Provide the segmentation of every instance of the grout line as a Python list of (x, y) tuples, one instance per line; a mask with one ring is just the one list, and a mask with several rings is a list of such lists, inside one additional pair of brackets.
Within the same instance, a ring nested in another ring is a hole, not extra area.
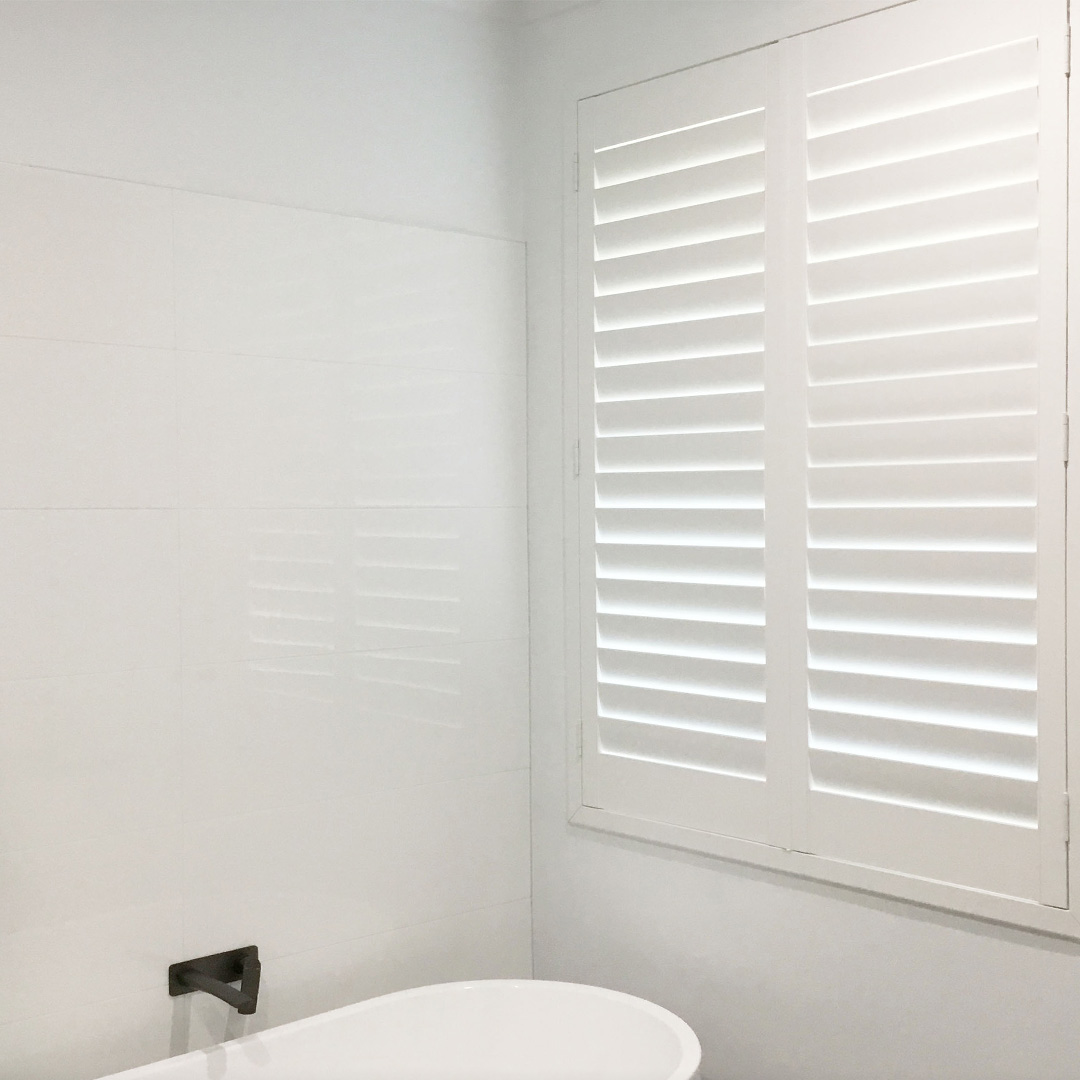
[(413, 929), (431, 926), (477, 913), (493, 911), (529, 902), (529, 897), (525, 895), (511, 899), (464, 909), (450, 914), (360, 935), (333, 941), (307, 949), (303, 949), (274, 955), (267, 955), (266, 959), (271, 963), (315, 953), (339, 946), (370, 940)]
[(336, 504), (279, 505), (223, 505), (190, 503), (179, 505), (147, 505), (143, 504), (117, 505), (56, 505), (34, 506), (0, 506), (0, 513), (47, 512), (169, 512), (176, 513), (199, 512), (227, 513), (328, 512), (344, 513), (385, 512), (450, 512), (460, 510), (527, 510), (526, 504), (449, 504), (444, 505), (388, 504), (358, 504), (354, 505)]
[(365, 804), (394, 793), (413, 792), (434, 788), (455, 786), (522, 774), (528, 777), (529, 771), (527, 767), (515, 767), (476, 773), (468, 773), (460, 776), (376, 789), (370, 789), (361, 794), (339, 794), (270, 804), (257, 808), (211, 815), (193, 820), (192, 824), (201, 826), (256, 819), (285, 811), (294, 811), (345, 803)]
[(148, 664), (50, 674), (0, 676), (0, 687), (9, 684), (90, 678), (100, 678), (139, 672), (161, 672), (183, 674), (184, 670), (198, 670), (259, 664), (290, 660), (305, 660), (439, 650), (459, 646), (496, 644), (529, 641), (528, 633), (484, 638), (457, 638), (452, 641), (442, 641), (408, 645), (377, 646), (363, 649), (330, 649), (283, 653), (257, 657), (244, 657), (225, 660), (204, 660), (194, 661), (181, 659), (171, 664)]
[[(468, 908), (435, 918), (412, 922), (352, 937), (328, 941), (322, 945), (296, 951), (262, 956), (268, 963), (300, 957), (333, 948), (388, 936), (459, 919), (472, 915), (512, 907), (528, 901), (527, 895), (510, 899)], [(74, 1012), (83, 1007), (91, 1009), (151, 993), (156, 993), (168, 987), (168, 978), (162, 978), (160, 982), (149, 983), (127, 993), (94, 999), (84, 1005), (74, 1005)], [(73, 1009), (70, 1005), (62, 1008), (38, 1012), (10, 1020), (0, 1021), (0, 1031), (34, 1021), (56, 1016), (70, 1017)], [(361, 1001), (372, 999), (364, 997)]]
[(174, 294), (174, 343), (170, 346), (66, 337), (58, 337), (12, 333), (0, 334), (0, 341), (20, 341), (89, 346), (140, 351), (185, 353), (201, 356), (264, 360), (302, 364), (308, 363), (333, 365), (359, 369), (365, 368), (386, 369), (402, 372), (429, 372), (444, 375), (473, 375), (512, 379), (525, 379), (526, 371), (506, 371), (490, 368), (467, 368), (413, 364), (395, 361), (355, 360), (321, 356), (301, 356), (230, 350), (226, 348), (212, 348), (180, 347), (176, 342), (176, 299)]
[[(177, 511), (176, 522), (177, 562), (176, 567), (176, 610), (177, 636), (176, 640), (178, 677), (176, 689), (177, 703), (173, 749), (177, 757), (176, 770), (181, 794), (187, 789), (186, 764), (186, 711), (184, 705), (184, 626), (183, 519)], [(169, 193), (171, 289), (173, 328), (173, 348), (176, 490), (177, 504), (181, 502), (181, 494), (184, 435), (181, 384), (180, 355), (177, 348), (179, 330), (178, 325), (176, 231), (175, 194)], [(181, 949), (183, 956), (188, 954), (187, 893), (188, 816), (186, 799), (180, 798), (179, 898)]]
[(529, 900), (529, 959), (530, 977), (536, 978), (535, 947), (535, 923), (534, 914), (536, 871), (536, 834), (533, 798), (535, 775), (532, 704), (533, 668), (533, 641), (532, 620), (533, 616), (532, 531), (529, 526), (530, 432), (529, 420), (530, 416), (529, 313), (529, 248), (526, 246), (523, 280), (524, 327), (525, 331), (523, 345), (525, 374), (524, 415), (522, 420), (526, 521), (525, 593), (526, 623), (526, 665), (525, 710), (529, 773), (528, 788)]
[[(289, 811), (303, 810), (338, 803), (351, 803), (362, 804), (390, 795), (472, 783), (520, 774), (528, 775), (528, 767), (515, 767), (468, 774), (453, 777), (367, 790), (361, 794), (338, 794), (263, 805), (256, 809), (219, 813), (189, 820), (191, 826), (203, 826), (241, 821)], [(93, 833), (79, 839), (47, 844), (35, 843), (28, 846), (0, 850), (0, 860), (28, 853), (53, 852), (68, 849), (77, 849), (106, 840), (143, 835), (157, 835), (181, 828), (177, 823), (163, 823), (150, 827), (113, 830)], [(159, 906), (150, 904), (137, 906)]]
[(134, 179), (40, 164), (0, 159), (0, 166), (29, 169), (69, 176), (87, 178), (192, 196), (226, 200), (255, 206), (296, 211), (361, 222), (369, 222), (406, 228), (464, 236), (493, 241), (525, 245), (525, 238), (459, 227), (441, 225), (426, 221), (401, 219), (391, 216), (372, 216), (318, 208), (295, 203), (279, 202), (188, 188), (151, 181)]

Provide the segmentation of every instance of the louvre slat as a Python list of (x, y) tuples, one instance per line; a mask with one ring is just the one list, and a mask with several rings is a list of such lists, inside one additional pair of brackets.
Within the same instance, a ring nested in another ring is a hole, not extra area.
[(822, 467), (811, 470), (809, 480), (809, 500), (812, 507), (893, 506), (922, 507), (957, 506), (1033, 506), (1036, 500), (1037, 472), (1035, 461), (1018, 461), (900, 465), (863, 465)]
[(808, 175), (810, 179), (912, 159), (1035, 133), (1038, 122), (1038, 92), (1034, 88), (1003, 93), (972, 102), (943, 108), (834, 134), (810, 139), (808, 143)]
[(868, 548), (971, 551), (1035, 551), (1037, 518), (1030, 508), (1003, 507), (897, 508), (861, 508), (812, 508), (809, 513), (809, 539), (811, 547)]
[[(811, 223), (808, 227), (810, 263), (889, 251), (936, 245), (949, 240), (1035, 228), (1037, 224), (1038, 190), (1035, 182), (1026, 182), (983, 191), (928, 200), (897, 207), (852, 214)], [(928, 260), (927, 271), (932, 274), (933, 264)]]
[(596, 544), (598, 577), (663, 582), (694, 582), (704, 584), (730, 584), (763, 585), (763, 550), (758, 548), (718, 547), (699, 547), (663, 545), (606, 544)]
[(680, 323), (621, 330), (597, 331), (595, 338), (597, 365), (688, 359), (718, 355), (744, 353), (759, 349), (763, 347), (764, 320), (760, 313), (712, 318)]
[(807, 101), (807, 129), (812, 137), (881, 122), (886, 119), (904, 117), (997, 95), (1011, 90), (1033, 88), (1038, 84), (1038, 47), (1035, 38), (974, 52), (942, 63), (932, 64), (809, 95)]
[(606, 330), (658, 325), (760, 311), (764, 311), (764, 274), (759, 273), (691, 284), (670, 286), (638, 292), (596, 298), (595, 311), (597, 330)]
[(679, 655), (764, 663), (764, 637), (762, 628), (743, 625), (728, 626), (715, 622), (658, 617), (651, 615), (619, 615), (599, 614), (598, 619), (598, 642), (601, 647), (648, 651), (666, 655)]
[(764, 625), (764, 592), (760, 586), (659, 582), (602, 578), (597, 583), (597, 610), (599, 614), (654, 615), (675, 618), (712, 620), (742, 627)]
[(810, 389), (809, 398), (810, 421), (812, 425), (896, 422), (953, 417), (1003, 416), (1035, 413), (1037, 406), (1038, 377), (1035, 367), (896, 379), (885, 382), (859, 382), (815, 386)]
[(708, 203), (595, 226), (594, 238), (598, 260), (640, 254), (734, 237), (761, 234), (764, 228), (764, 194), (750, 194)]
[(809, 458), (812, 466), (855, 464), (881, 464), (911, 462), (1001, 460), (1035, 458), (1038, 431), (1036, 416), (1005, 416), (896, 423), (843, 425), (811, 429), (809, 436)]
[(809, 309), (809, 329), (811, 342), (851, 340), (963, 326), (985, 321), (988, 312), (1005, 321), (1017, 321), (1036, 317), (1038, 301), (1038, 279), (1033, 273), (1013, 278), (954, 285), (938, 285), (885, 295), (814, 304)]
[(1028, 690), (993, 688), (890, 676), (819, 671), (811, 670), (809, 682), (809, 702), (812, 709), (852, 712), (901, 720), (951, 722), (988, 730), (1034, 735), (1036, 731), (1036, 692)]
[(1034, 228), (952, 241), (921, 247), (853, 257), (814, 264), (809, 271), (810, 301), (814, 304), (864, 297), (887, 295), (908, 290), (935, 288), (982, 280), (1013, 278), (1037, 272), (1038, 235)]
[(1038, 137), (1033, 134), (840, 174), (811, 181), (808, 186), (809, 220), (816, 221), (1012, 185), (1037, 179), (1038, 157)]
[(604, 437), (597, 440), (597, 469), (604, 473), (637, 470), (676, 471), (680, 469), (720, 469), (763, 468), (763, 432), (731, 432), (721, 433), (649, 436)]
[(1033, 644), (953, 640), (881, 633), (811, 629), (809, 636), (809, 657), (814, 670), (890, 675), (981, 686), (1003, 687), (1035, 690), (1035, 652)]
[(764, 191), (764, 151), (717, 162), (696, 166), (598, 189), (595, 194), (595, 220), (601, 224)]
[(810, 714), (811, 746), (815, 749), (858, 753), (917, 764), (944, 765), (962, 761), (970, 771), (977, 770), (1032, 780), (1036, 779), (1037, 759), (1037, 744), (1033, 735), (1004, 732), (989, 732), (960, 725), (911, 721), (813, 709)]
[(1034, 596), (1036, 560), (1034, 553), (996, 553), (961, 551), (811, 550), (809, 554), (809, 580), (812, 587), (833, 589), (854, 588), (883, 592), (945, 593), (960, 596), (978, 595), (1020, 598)]
[(889, 761), (880, 757), (813, 749), (810, 753), (812, 781), (815, 790), (894, 803), (898, 805), (920, 807), (950, 814), (965, 814), (993, 821), (1034, 826), (1037, 820), (1037, 783), (1033, 780), (1022, 780), (974, 772)]
[(759, 109), (685, 129), (664, 133), (617, 146), (597, 148), (594, 159), (595, 187), (599, 189), (647, 177), (660, 175), (692, 167), (758, 153), (764, 149), (764, 111)]
[(764, 698), (764, 665), (759, 662), (746, 662), (671, 656), (652, 653), (597, 648), (600, 682), (698, 692), (722, 692), (728, 696), (760, 701)]
[(610, 401), (689, 396), (708, 393), (727, 393), (737, 391), (762, 391), (764, 386), (763, 375), (764, 359), (762, 351), (715, 357), (708, 356), (693, 359), (622, 365), (596, 369), (596, 401)]
[(823, 345), (811, 345), (808, 350), (811, 382), (819, 385), (834, 382), (860, 381), (880, 378), (953, 373), (1033, 366), (1037, 355), (1037, 323), (1033, 320), (1007, 326), (987, 319), (992, 324), (981, 327), (916, 334), (904, 334), (889, 338)]
[(664, 727), (610, 718), (601, 714), (598, 720), (601, 753), (736, 776), (765, 779), (765, 749), (763, 740)]
[(692, 694), (687, 692), (601, 683), (599, 690), (599, 709), (602, 715), (614, 718), (738, 736), (763, 738), (764, 734), (763, 706), (760, 701), (728, 698), (723, 696)]
[(703, 546), (720, 545), (764, 546), (764, 515), (762, 509), (695, 509), (640, 508), (636, 509), (599, 509), (596, 515), (596, 541), (653, 543), (668, 542), (695, 543)]
[(712, 394), (618, 402), (601, 402), (596, 405), (596, 427), (605, 436), (678, 434), (750, 431), (762, 429), (764, 421), (764, 404), (762, 391), (726, 394)]
[(1036, 641), (1036, 604), (1034, 599), (999, 598), (978, 596), (915, 595), (867, 591), (812, 589), (810, 593), (808, 622), (811, 629), (826, 629), (868, 633), (878, 632), (915, 633), (932, 636), (994, 641), (1012, 641), (1031, 645)]
[(763, 469), (750, 469), (714, 471), (640, 472), (621, 472), (599, 473), (596, 484), (596, 502), (598, 507), (714, 507), (751, 508), (763, 505)]
[(764, 270), (764, 235), (758, 233), (641, 254), (609, 258), (592, 264), (596, 297), (620, 293), (760, 272)]

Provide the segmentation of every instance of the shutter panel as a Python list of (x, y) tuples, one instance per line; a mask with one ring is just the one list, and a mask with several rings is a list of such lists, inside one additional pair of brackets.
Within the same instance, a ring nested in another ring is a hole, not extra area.
[[(582, 803), (615, 815), (680, 827), (679, 841), (696, 846), (692, 830), (789, 849), (767, 862), (829, 877), (827, 860), (1047, 905), (1066, 906), (1064, 628), (1065, 153), (1064, 0), (987, 0), (974, 8), (921, 0), (579, 103), (579, 265)], [(723, 852), (756, 861), (762, 848), (726, 841)]]
[(755, 840), (765, 836), (764, 444), (765, 59), (756, 52), (584, 102), (580, 111), (582, 335), (583, 376), (582, 521), (586, 523), (582, 550), (584, 674), (583, 791), (587, 806)]
[(983, 4), (977, 15), (915, 4), (812, 34), (805, 39), (807, 267), (807, 786), (802, 851), (1057, 905), (1065, 905), (1065, 850), (1060, 811), (1064, 789), (1063, 612), (1064, 469), (1059, 441), (1064, 397), (1064, 90), (1059, 12), (1041, 41), (1038, 16), (1055, 5)]

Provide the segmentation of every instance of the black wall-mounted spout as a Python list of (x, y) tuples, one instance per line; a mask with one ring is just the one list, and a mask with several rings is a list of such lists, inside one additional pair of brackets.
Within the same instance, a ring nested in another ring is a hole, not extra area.
[[(199, 990), (209, 993), (237, 1009), (239, 1014), (250, 1015), (256, 1012), (261, 972), (261, 966), (256, 945), (175, 963), (169, 967), (169, 996), (178, 996)], [(229, 984), (240, 980), (240, 988), (236, 989)]]

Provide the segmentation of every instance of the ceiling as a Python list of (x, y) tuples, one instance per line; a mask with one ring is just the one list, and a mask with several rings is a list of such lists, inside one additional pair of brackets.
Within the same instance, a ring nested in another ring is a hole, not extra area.
[(445, 5), (504, 23), (513, 24), (527, 23), (559, 14), (565, 11), (594, 1), (592, 0), (437, 0)]

